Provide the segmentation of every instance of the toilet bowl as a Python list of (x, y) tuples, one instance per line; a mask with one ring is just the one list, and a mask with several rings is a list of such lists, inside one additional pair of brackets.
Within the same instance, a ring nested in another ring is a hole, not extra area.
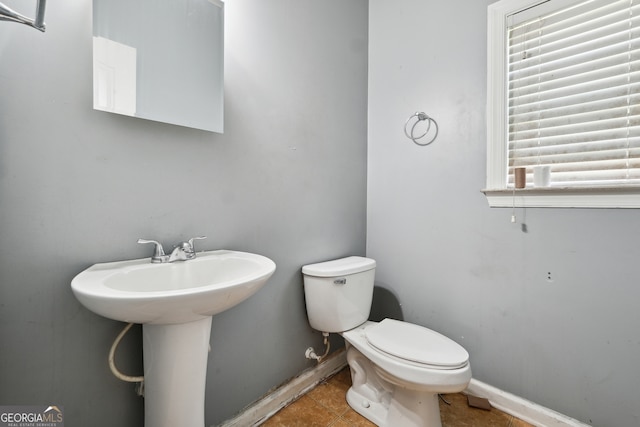
[(347, 401), (352, 408), (369, 420), (382, 427), (441, 427), (438, 399), (438, 393), (460, 392), (466, 388), (471, 378), (469, 355), (463, 347), (443, 335), (418, 325), (391, 319), (385, 319), (378, 323), (367, 320), (371, 307), (376, 261), (358, 256), (341, 259), (303, 266), (306, 307), (311, 326), (318, 331), (340, 333), (345, 340), (347, 359), (352, 374), (352, 385), (347, 393)]

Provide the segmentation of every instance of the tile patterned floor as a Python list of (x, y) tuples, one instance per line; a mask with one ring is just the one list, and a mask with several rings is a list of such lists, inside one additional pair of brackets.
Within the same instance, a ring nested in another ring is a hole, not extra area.
[[(375, 425), (360, 415), (348, 406), (345, 396), (347, 391), (351, 384), (350, 370), (346, 368), (333, 377), (322, 383), (294, 402), (277, 413), (263, 424), (264, 427), (375, 427)], [(450, 405), (440, 402), (441, 415), (443, 427), (534, 427), (527, 423), (495, 409), (485, 410), (469, 407), (466, 395), (458, 394), (443, 395)]]

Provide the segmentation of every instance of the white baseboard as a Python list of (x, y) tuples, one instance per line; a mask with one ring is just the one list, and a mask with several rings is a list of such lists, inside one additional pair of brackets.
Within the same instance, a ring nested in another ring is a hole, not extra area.
[(257, 426), (263, 423), (270, 417), (296, 399), (303, 395), (325, 379), (340, 371), (347, 366), (346, 354), (343, 348), (330, 356), (323, 362), (312, 368), (305, 371), (285, 384), (277, 388), (262, 398), (245, 409), (235, 417), (220, 424), (219, 427), (240, 427)]
[(560, 413), (504, 391), (475, 379), (472, 379), (465, 392), (472, 395), (488, 399), (493, 407), (538, 427), (590, 427), (590, 426)]
[[(347, 364), (345, 352), (343, 348), (331, 355), (326, 361), (304, 372), (290, 381), (272, 391), (259, 400), (248, 407), (235, 417), (222, 423), (217, 427), (239, 427), (258, 426), (266, 421), (270, 417), (293, 401), (306, 393), (322, 381), (343, 369)], [(509, 393), (475, 379), (472, 379), (465, 393), (488, 399), (493, 407), (538, 427), (592, 427), (588, 425), (535, 403)]]

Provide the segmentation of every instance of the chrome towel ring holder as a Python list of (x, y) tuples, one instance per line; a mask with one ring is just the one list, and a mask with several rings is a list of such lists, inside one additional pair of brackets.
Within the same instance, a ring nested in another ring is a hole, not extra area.
[[(439, 130), (437, 122), (434, 119), (423, 112), (416, 112), (407, 119), (404, 128), (405, 135), (417, 145), (424, 146), (431, 144), (437, 138)], [(425, 121), (427, 122), (427, 129), (420, 135), (416, 136), (416, 128), (419, 123)], [(430, 139), (423, 141), (417, 141), (429, 134), (432, 126), (435, 128), (435, 132)], [(409, 125), (413, 120), (413, 123), (409, 130)]]

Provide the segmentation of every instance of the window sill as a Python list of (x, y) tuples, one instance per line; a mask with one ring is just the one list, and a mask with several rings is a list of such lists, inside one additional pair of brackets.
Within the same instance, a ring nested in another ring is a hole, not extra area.
[(577, 188), (555, 187), (515, 189), (515, 195), (513, 189), (487, 189), (481, 190), (487, 198), (490, 207), (513, 207), (536, 207), (547, 208), (551, 207), (562, 208), (640, 208), (640, 185), (631, 187), (601, 187)]

